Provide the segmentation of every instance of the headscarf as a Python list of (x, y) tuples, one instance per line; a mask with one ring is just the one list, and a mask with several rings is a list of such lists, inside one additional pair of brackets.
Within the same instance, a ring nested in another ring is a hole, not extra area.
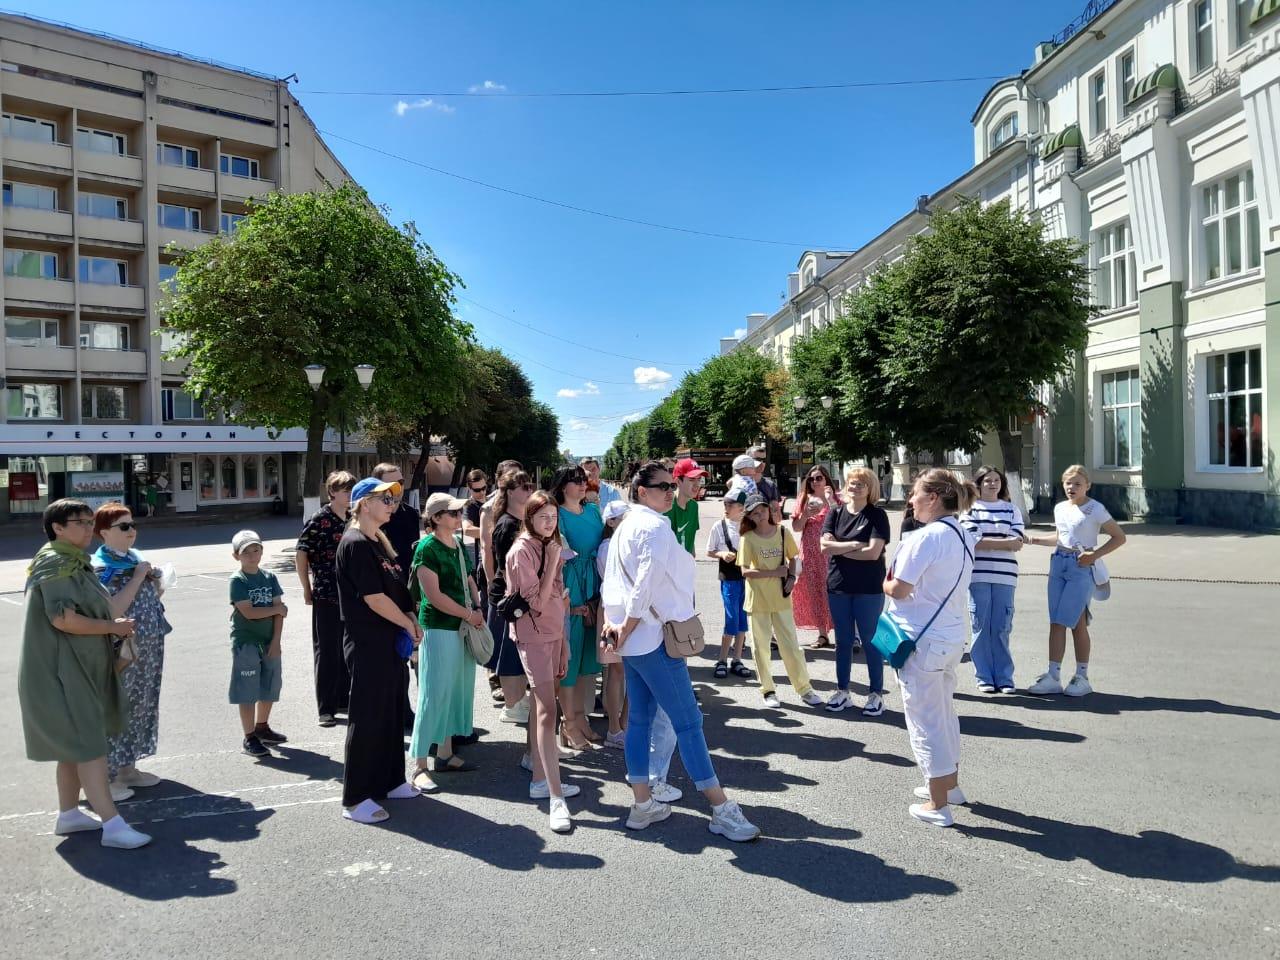
[(118, 572), (131, 572), (142, 559), (138, 553), (131, 549), (122, 554), (102, 544), (91, 557), (91, 564), (100, 581), (105, 585)]
[(47, 581), (72, 577), (82, 571), (92, 571), (88, 557), (84, 551), (69, 542), (54, 540), (42, 546), (26, 570), (28, 576), (24, 592), (35, 586)]

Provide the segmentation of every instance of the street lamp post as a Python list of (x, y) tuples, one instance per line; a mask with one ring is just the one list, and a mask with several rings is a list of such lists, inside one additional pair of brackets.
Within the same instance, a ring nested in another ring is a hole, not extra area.
[[(314, 391), (318, 391), (322, 385), (326, 368), (323, 364), (313, 363), (305, 366), (304, 370), (309, 384)], [(371, 385), (375, 369), (372, 364), (358, 364), (354, 369), (358, 382), (363, 390), (367, 391)], [(340, 459), (342, 467), (346, 468), (346, 406), (344, 402), (340, 410)]]
[[(798, 422), (796, 428), (793, 432), (793, 440), (797, 449), (797, 462), (796, 495), (798, 501), (803, 483), (803, 451), (802, 436)], [(798, 415), (807, 405), (807, 398), (802, 395), (795, 395), (793, 399), (793, 406)], [(833, 405), (833, 398), (825, 395), (819, 399), (824, 411), (830, 411)]]

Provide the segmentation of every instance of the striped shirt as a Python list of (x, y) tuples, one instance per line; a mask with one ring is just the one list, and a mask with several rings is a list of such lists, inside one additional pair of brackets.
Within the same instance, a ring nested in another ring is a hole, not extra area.
[[(994, 538), (1022, 537), (1024, 533), (1024, 522), (1019, 510), (1008, 501), (979, 501), (973, 504), (970, 510), (959, 518), (963, 527), (981, 539)], [(975, 553), (975, 565), (972, 579), (973, 583), (992, 583), (1016, 586), (1018, 573), (1017, 553), (1012, 551), (978, 549)]]

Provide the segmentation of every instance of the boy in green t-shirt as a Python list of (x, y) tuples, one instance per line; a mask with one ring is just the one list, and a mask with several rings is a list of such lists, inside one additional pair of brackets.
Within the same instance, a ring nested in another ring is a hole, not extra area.
[(229, 586), (232, 609), (230, 629), (233, 651), (232, 673), (229, 691), (229, 702), (238, 705), (244, 738), (243, 751), (256, 759), (271, 755), (265, 745), (287, 742), (287, 737), (271, 729), (268, 723), (272, 705), (279, 700), (281, 685), (281, 634), (287, 609), (281, 599), (283, 592), (277, 577), (273, 573), (259, 569), (263, 553), (262, 539), (253, 530), (240, 530), (232, 540), (233, 556), (240, 562), (240, 570), (231, 576)]
[(699, 527), (699, 505), (695, 495), (707, 474), (692, 458), (684, 458), (676, 463), (672, 472), (677, 485), (677, 494), (670, 509), (666, 514), (678, 540), (687, 552), (694, 556), (696, 537)]

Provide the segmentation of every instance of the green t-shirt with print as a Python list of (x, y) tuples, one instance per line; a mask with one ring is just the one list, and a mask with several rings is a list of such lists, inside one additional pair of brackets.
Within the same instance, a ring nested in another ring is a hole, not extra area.
[(696, 499), (690, 498), (684, 508), (679, 507), (678, 497), (665, 515), (671, 524), (677, 539), (688, 553), (694, 555), (696, 548), (695, 540), (699, 527), (699, 505)]
[(229, 587), (230, 601), (233, 607), (231, 619), (231, 636), (233, 648), (238, 648), (246, 644), (251, 643), (265, 649), (272, 640), (275, 619), (271, 617), (251, 620), (243, 616), (235, 607), (236, 602), (248, 600), (253, 607), (270, 607), (274, 605), (274, 598), (283, 594), (278, 578), (271, 571), (260, 570), (253, 575), (241, 570), (231, 575)]

